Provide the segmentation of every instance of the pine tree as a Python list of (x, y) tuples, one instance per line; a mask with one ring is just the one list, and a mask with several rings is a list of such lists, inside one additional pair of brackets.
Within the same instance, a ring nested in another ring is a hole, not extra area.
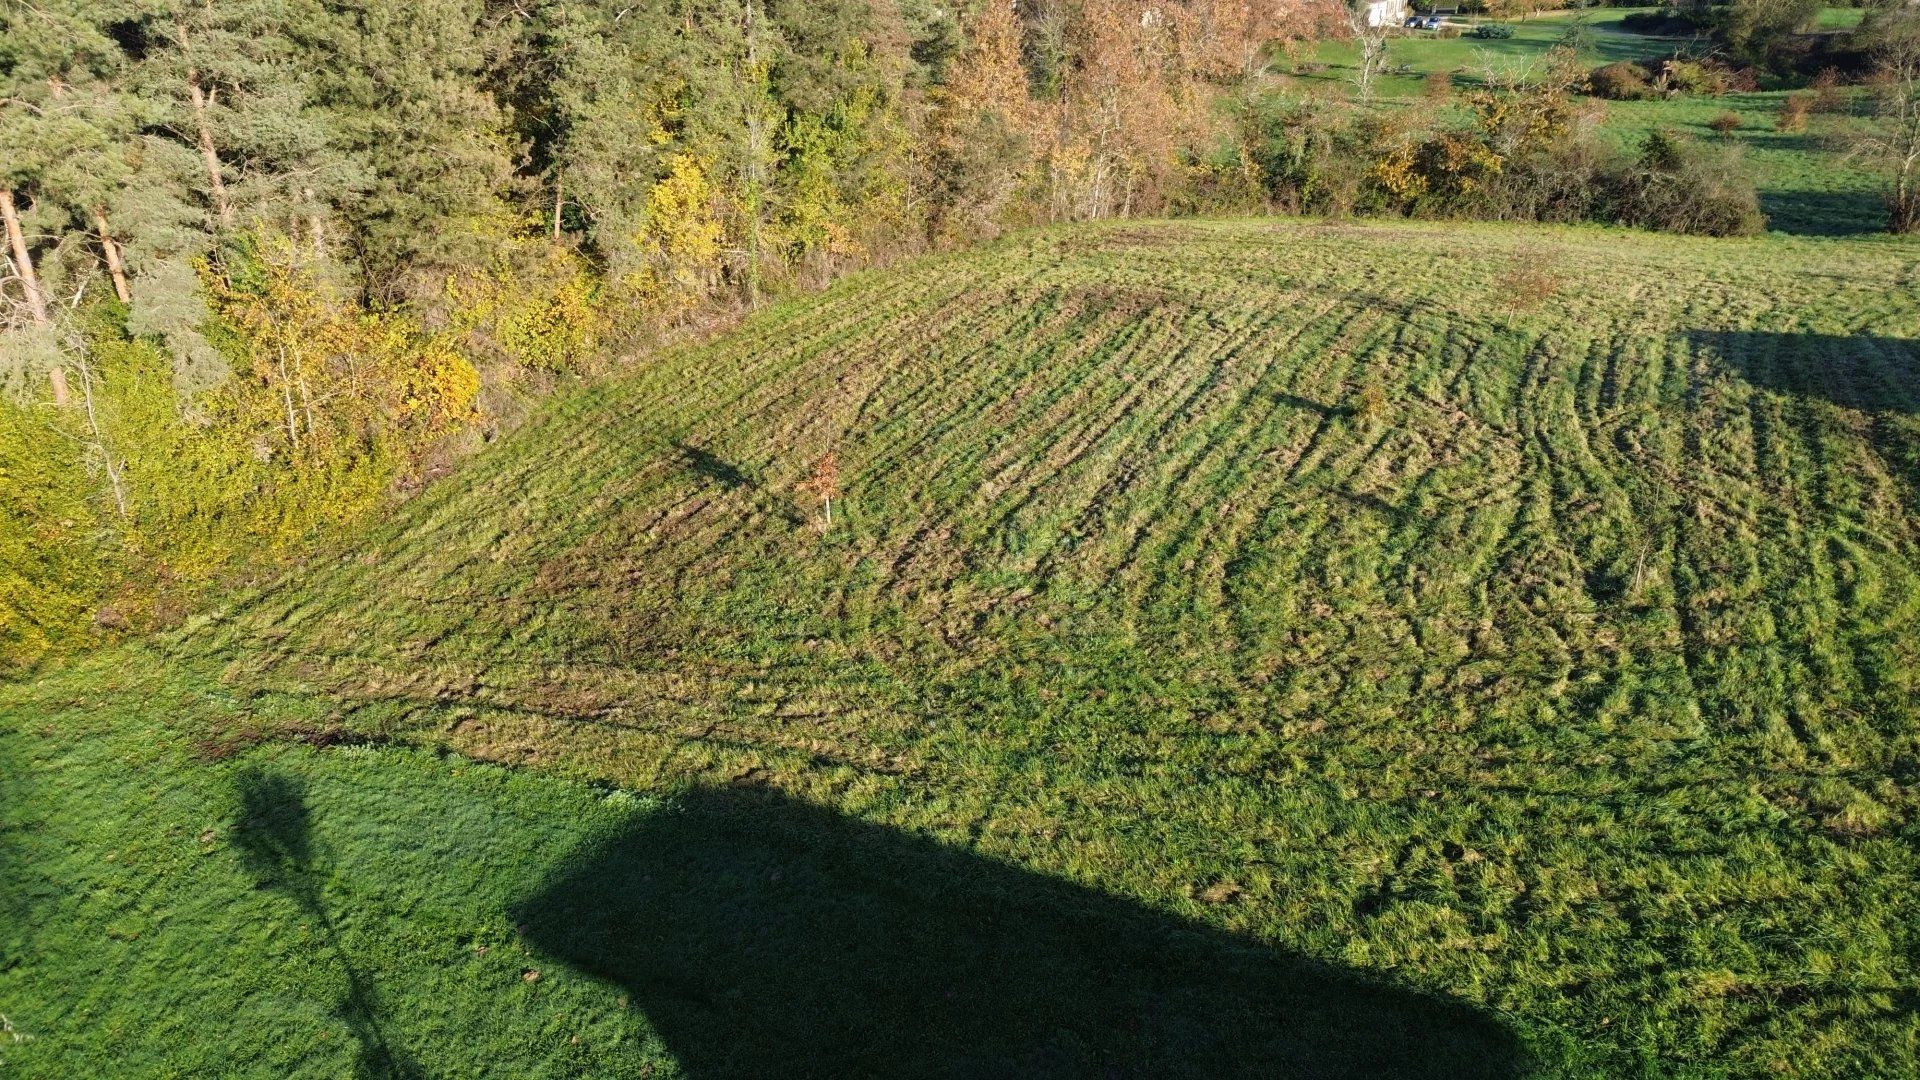
[(126, 61), (116, 89), (139, 118), (139, 132), (128, 139), (128, 173), (103, 212), (114, 228), (113, 244), (122, 251), (132, 301), (128, 329), (165, 339), (183, 402), (226, 377), (226, 361), (201, 334), (209, 316), (197, 263), (221, 255), (221, 244), (245, 244), (243, 237), (264, 234), (325, 234), (325, 210), (313, 192), (345, 184), (350, 171), (331, 145), (326, 118), (317, 103), (317, 76), (333, 24), (327, 10), (312, 0), (166, 0), (142, 5), (117, 25)]
[(0, 6), (0, 145), (9, 148), (0, 170), (0, 225), (4, 225), (9, 276), (16, 282), (20, 308), (7, 343), (9, 381), (19, 386), (22, 376), (43, 368), (56, 405), (68, 402), (69, 390), (58, 319), (62, 300), (78, 300), (94, 260), (84, 241), (83, 221), (100, 219), (106, 197), (118, 173), (116, 149), (128, 126), (106, 79), (119, 52), (83, 7), (61, 0), (38, 4), (9, 0)]
[(506, 197), (514, 191), (514, 149), (509, 142), (510, 125), (493, 90), (507, 81), (502, 69), (512, 62), (517, 30), (501, 24), (515, 17), (512, 11), (493, 14), (482, 0), (366, 0), (340, 12), (325, 42), (312, 42), (306, 55), (324, 64), (318, 92), (335, 151), (346, 160), (353, 180), (334, 207), (348, 229), (365, 297), (385, 304), (435, 290), (446, 269), (483, 262), (503, 230), (512, 228)]
[(686, 63), (685, 22), (661, 4), (615, 8), (601, 0), (551, 0), (538, 10), (524, 70), (526, 85), (514, 88), (522, 130), (530, 145), (532, 170), (553, 190), (559, 225), (575, 231), (616, 281), (641, 273), (646, 262), (642, 244), (652, 186), (669, 171), (668, 160), (686, 149), (685, 114), (691, 100), (694, 74)]
[(285, 220), (291, 174), (310, 175), (324, 155), (325, 129), (314, 106), (313, 50), (303, 47), (309, 40), (327, 38), (330, 27), (326, 11), (306, 0), (165, 0), (147, 10), (138, 25), (142, 38), (135, 86), (162, 125), (198, 155), (202, 173), (198, 186), (214, 228), (223, 234)]

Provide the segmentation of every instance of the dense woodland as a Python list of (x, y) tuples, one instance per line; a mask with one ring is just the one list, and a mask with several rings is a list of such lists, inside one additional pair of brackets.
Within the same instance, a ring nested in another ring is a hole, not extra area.
[(1258, 67), (1270, 42), (1302, 32), (1239, 0), (981, 7), (964, 19), (928, 0), (656, 0), (649, 2), (446, 0), (9, 0), (0, 7), (0, 139), (9, 242), (0, 471), (0, 653), (28, 656), (77, 631), (148, 622), (179, 586), (267, 558), (366, 512), (502, 422), (553, 380), (580, 374), (623, 342), (678, 331), (860, 266), (1034, 222), (1168, 211), (1214, 165), (1198, 157), (1220, 128), (1214, 102)]
[(510, 422), (540, 393), (663, 336), (685, 334), (847, 270), (1047, 222), (1218, 210), (1366, 211), (1626, 223), (1718, 234), (1759, 228), (1750, 182), (1672, 139), (1617, 158), (1597, 150), (1575, 94), (1583, 74), (1564, 64), (1470, 94), (1457, 112), (1371, 112), (1343, 100), (1266, 94), (1267, 76), (1292, 43), (1343, 32), (1341, 8), (1231, 0), (1029, 0), (950, 7), (912, 0), (0, 0), (0, 206), (7, 228), (0, 334), (0, 658), (31, 659), (63, 640), (162, 621), (197, 582), (271, 561), (367, 514)]

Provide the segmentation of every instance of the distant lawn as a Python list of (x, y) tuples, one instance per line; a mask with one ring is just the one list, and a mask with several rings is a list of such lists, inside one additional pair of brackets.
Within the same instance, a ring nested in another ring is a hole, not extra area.
[(1852, 29), (1860, 24), (1866, 12), (1865, 7), (1842, 7), (1838, 8), (1825, 8), (1820, 13), (1817, 26), (1823, 30), (1831, 30)]
[[(1756, 182), (1770, 230), (1806, 235), (1850, 235), (1876, 232), (1885, 228), (1886, 212), (1878, 178), (1859, 163), (1848, 160), (1828, 143), (1851, 118), (1814, 115), (1808, 131), (1790, 134), (1777, 131), (1776, 122), (1787, 92), (1766, 92), (1708, 97), (1680, 97), (1664, 101), (1609, 103), (1606, 131), (1623, 145), (1634, 145), (1655, 128), (1671, 128), (1710, 144), (1737, 144)], [(1729, 111), (1742, 117), (1742, 126), (1729, 137), (1718, 136), (1708, 125), (1714, 118)]]
[[(1422, 93), (1424, 76), (1434, 72), (1452, 72), (1460, 86), (1480, 82), (1480, 73), (1489, 67), (1514, 74), (1542, 58), (1548, 50), (1561, 43), (1575, 24), (1583, 22), (1589, 32), (1582, 56), (1594, 66), (1625, 60), (1659, 59), (1674, 55), (1690, 39), (1647, 36), (1619, 29), (1620, 20), (1633, 11), (1650, 9), (1598, 8), (1575, 12), (1552, 12), (1506, 23), (1515, 29), (1512, 39), (1478, 39), (1465, 32), (1458, 38), (1441, 38), (1433, 32), (1404, 30), (1390, 40), (1390, 73), (1382, 77), (1376, 93), (1385, 98), (1416, 98)], [(1312, 54), (1312, 60), (1332, 66), (1324, 76), (1308, 76), (1306, 81), (1349, 80), (1357, 56), (1350, 42), (1330, 41), (1321, 43)], [(1455, 21), (1463, 26), (1495, 20), (1463, 15)]]
[[(1808, 131), (1788, 135), (1774, 130), (1786, 91), (1729, 94), (1721, 97), (1681, 96), (1659, 101), (1607, 103), (1606, 131), (1622, 146), (1636, 145), (1654, 128), (1671, 128), (1711, 143), (1739, 145), (1753, 175), (1771, 230), (1807, 235), (1845, 235), (1876, 232), (1886, 225), (1878, 178), (1828, 145), (1834, 133), (1854, 120), (1816, 115)], [(1684, 48), (1690, 39), (1651, 37), (1620, 30), (1619, 19), (1636, 9), (1602, 8), (1573, 12), (1557, 12), (1513, 22), (1515, 37), (1501, 40), (1440, 39), (1428, 32), (1408, 32), (1390, 42), (1390, 74), (1380, 77), (1377, 93), (1384, 102), (1420, 101), (1425, 91), (1425, 75), (1448, 71), (1456, 89), (1477, 85), (1488, 68), (1517, 74), (1564, 39), (1569, 27), (1581, 20), (1590, 29), (1582, 60), (1591, 67), (1623, 60), (1662, 59)], [(1329, 65), (1325, 71), (1296, 76), (1297, 85), (1349, 91), (1355, 58), (1350, 43), (1326, 42), (1312, 55), (1315, 62)], [(1823, 28), (1842, 28), (1859, 23), (1861, 9), (1829, 8), (1822, 13)], [(1725, 111), (1740, 115), (1744, 123), (1730, 139), (1717, 136), (1708, 124)]]

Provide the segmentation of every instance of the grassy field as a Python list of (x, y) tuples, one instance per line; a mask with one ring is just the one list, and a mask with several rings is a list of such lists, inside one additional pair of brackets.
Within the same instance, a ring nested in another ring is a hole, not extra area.
[(1851, 29), (1860, 26), (1866, 12), (1866, 7), (1824, 8), (1819, 15), (1817, 25), (1819, 30), (1827, 31)]
[[(1626, 60), (1656, 60), (1670, 57), (1689, 44), (1688, 39), (1641, 35), (1621, 29), (1620, 20), (1633, 11), (1657, 9), (1602, 8), (1579, 11), (1544, 13), (1528, 19), (1511, 21), (1513, 37), (1502, 39), (1479, 39), (1464, 35), (1447, 39), (1426, 31), (1401, 31), (1389, 40), (1389, 69), (1376, 88), (1382, 97), (1411, 99), (1423, 94), (1422, 77), (1436, 71), (1455, 73), (1457, 85), (1475, 85), (1489, 69), (1505, 74), (1520, 71), (1539, 62), (1550, 49), (1566, 41), (1571, 27), (1582, 24), (1587, 30), (1580, 56), (1594, 66)], [(1357, 52), (1351, 42), (1325, 41), (1315, 45), (1312, 58), (1332, 68), (1325, 75), (1337, 80), (1349, 80)], [(1479, 21), (1471, 16), (1459, 20), (1463, 27)]]
[[(265, 1075), (1920, 1076), (1920, 246), (1887, 240), (1695, 240), (1608, 231), (1256, 221), (1060, 229), (852, 281), (565, 400), (402, 509), (372, 537), (201, 617), (174, 636), (0, 690), (0, 1008), (7, 1075)], [(832, 450), (846, 479), (831, 529), (796, 485)], [(1525, 270), (1558, 284), (1537, 307), (1509, 306)]]
[[(1662, 100), (1606, 103), (1603, 129), (1622, 147), (1636, 146), (1653, 129), (1670, 128), (1709, 143), (1738, 146), (1757, 186), (1770, 230), (1796, 235), (1843, 236), (1884, 230), (1887, 217), (1878, 179), (1858, 161), (1846, 158), (1835, 137), (1854, 119), (1816, 114), (1806, 132), (1781, 133), (1775, 124), (1789, 92), (1776, 90), (1715, 96), (1682, 95)], [(1389, 73), (1380, 77), (1377, 93), (1392, 103), (1421, 101), (1429, 73), (1450, 73), (1456, 89), (1480, 84), (1488, 71), (1519, 73), (1536, 64), (1579, 23), (1587, 28), (1579, 57), (1591, 68), (1621, 60), (1663, 60), (1690, 46), (1690, 40), (1639, 35), (1619, 29), (1618, 22), (1633, 9), (1610, 8), (1552, 13), (1512, 23), (1516, 34), (1508, 39), (1439, 38), (1431, 33), (1413, 32), (1391, 39)], [(1349, 43), (1327, 42), (1318, 46), (1312, 59), (1326, 68), (1296, 77), (1298, 85), (1331, 92), (1350, 93), (1355, 53)], [(1859, 9), (1826, 9), (1821, 26), (1832, 30), (1859, 22)], [(1718, 134), (1708, 125), (1727, 111), (1742, 117), (1742, 127), (1727, 137)]]

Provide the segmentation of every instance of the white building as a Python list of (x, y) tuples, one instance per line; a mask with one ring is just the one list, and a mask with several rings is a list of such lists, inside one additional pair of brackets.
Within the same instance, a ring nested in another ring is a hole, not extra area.
[(1413, 14), (1408, 0), (1370, 0), (1366, 9), (1367, 25), (1371, 27), (1400, 26)]

